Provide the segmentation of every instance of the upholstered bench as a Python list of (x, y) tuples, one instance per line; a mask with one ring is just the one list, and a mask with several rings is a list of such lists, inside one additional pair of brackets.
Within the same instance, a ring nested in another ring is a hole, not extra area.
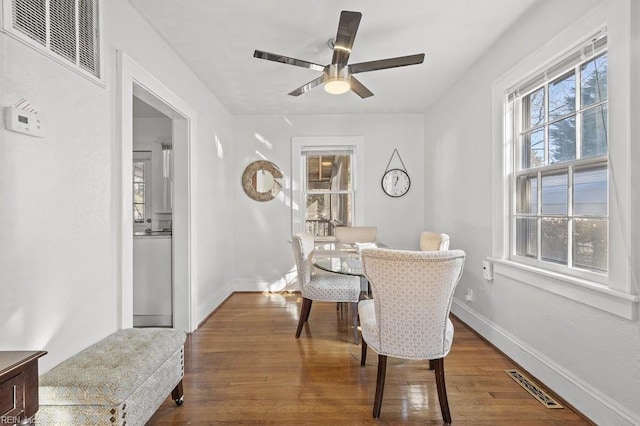
[(36, 415), (36, 425), (144, 425), (170, 393), (178, 406), (183, 402), (182, 380), (184, 371), (183, 350), (186, 337), (184, 332), (171, 329), (153, 328), (138, 328), (120, 330), (71, 357), (41, 376), (39, 380), (39, 410)]

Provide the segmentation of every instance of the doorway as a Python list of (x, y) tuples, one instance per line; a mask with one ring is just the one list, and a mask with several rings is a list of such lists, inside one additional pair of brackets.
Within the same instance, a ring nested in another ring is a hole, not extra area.
[(119, 305), (118, 320), (118, 328), (131, 328), (133, 324), (133, 278), (134, 270), (133, 251), (134, 225), (132, 184), (133, 180), (133, 106), (134, 98), (140, 100), (171, 119), (171, 138), (173, 158), (173, 182), (171, 230), (173, 259), (171, 271), (173, 285), (172, 296), (173, 327), (186, 332), (192, 332), (197, 325), (193, 316), (196, 295), (195, 288), (195, 255), (196, 245), (194, 239), (195, 227), (195, 200), (191, 195), (195, 182), (195, 174), (193, 170), (193, 147), (195, 139), (196, 112), (164, 85), (142, 68), (123, 52), (118, 50), (118, 69), (120, 77), (119, 106), (118, 116), (121, 143), (119, 148), (121, 185), (119, 185), (119, 197), (121, 201), (116, 217), (120, 217), (119, 269), (118, 296)]
[(132, 187), (133, 203), (132, 207), (134, 234), (133, 239), (133, 327), (173, 327), (173, 257), (172, 234), (173, 186), (173, 150), (172, 135), (173, 119), (169, 117), (137, 97), (133, 95), (133, 178)]

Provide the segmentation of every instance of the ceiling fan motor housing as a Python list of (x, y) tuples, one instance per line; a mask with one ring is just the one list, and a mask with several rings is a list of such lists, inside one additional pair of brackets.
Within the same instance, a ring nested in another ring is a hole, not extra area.
[(351, 89), (349, 69), (347, 65), (329, 64), (325, 69), (323, 76), (323, 82), (325, 85), (325, 90), (330, 93), (341, 94)]

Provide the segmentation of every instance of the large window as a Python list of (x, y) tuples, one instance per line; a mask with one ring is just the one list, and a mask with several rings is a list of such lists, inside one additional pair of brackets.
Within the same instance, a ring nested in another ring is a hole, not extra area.
[(548, 68), (523, 82), (510, 92), (507, 98), (507, 106), (512, 112), (512, 146), (513, 164), (510, 187), (512, 192), (510, 233), (511, 255), (513, 260), (574, 275), (580, 271), (606, 275), (609, 269), (609, 235), (608, 79), (607, 37), (603, 36), (568, 54)]
[(316, 240), (332, 240), (335, 226), (355, 226), (365, 223), (364, 210), (364, 194), (357, 184), (364, 182), (364, 142), (362, 136), (301, 136), (292, 138), (292, 233), (307, 231), (313, 234)]
[(309, 149), (303, 151), (305, 169), (304, 174), (305, 230), (317, 237), (326, 237), (334, 235), (334, 226), (351, 226), (353, 222), (353, 210), (354, 192), (352, 166), (353, 149), (349, 146), (325, 150)]

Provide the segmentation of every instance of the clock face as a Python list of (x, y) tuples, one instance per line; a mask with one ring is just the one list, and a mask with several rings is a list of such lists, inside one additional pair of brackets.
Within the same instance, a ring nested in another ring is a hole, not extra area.
[(388, 195), (392, 197), (400, 197), (407, 193), (410, 187), (410, 179), (406, 171), (399, 169), (391, 169), (384, 174), (382, 180), (382, 190)]

